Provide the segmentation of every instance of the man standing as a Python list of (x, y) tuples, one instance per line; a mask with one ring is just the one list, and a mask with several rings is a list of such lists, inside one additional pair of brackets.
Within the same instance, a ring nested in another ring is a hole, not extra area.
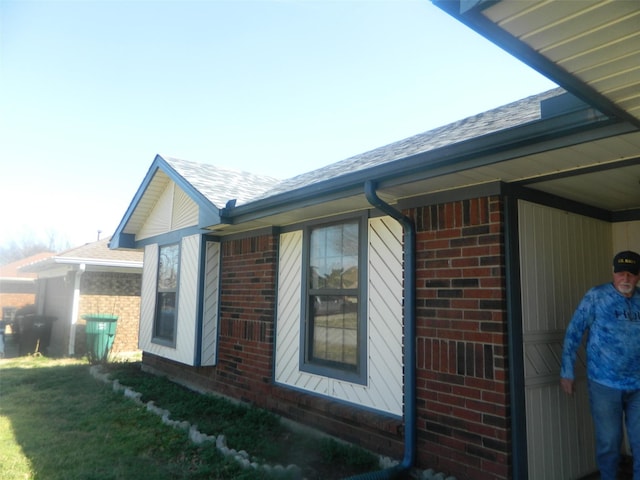
[[(640, 290), (635, 286), (640, 279), (640, 255), (631, 251), (622, 251), (615, 256), (613, 262), (613, 282), (590, 288), (579, 304), (566, 331), (563, 348), (560, 385), (565, 393), (572, 394), (574, 390), (574, 367), (577, 351), (582, 341), (584, 333), (588, 331), (586, 347), (587, 357), (587, 372), (590, 406), (595, 429), (597, 462), (602, 480), (616, 480), (623, 436), (623, 417), (626, 425), (632, 453), (640, 457)], [(633, 479), (640, 480), (640, 459), (634, 460)]]

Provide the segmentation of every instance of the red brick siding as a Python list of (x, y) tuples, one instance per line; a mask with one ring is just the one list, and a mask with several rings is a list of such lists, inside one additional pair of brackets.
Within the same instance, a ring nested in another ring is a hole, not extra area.
[(275, 305), (276, 251), (276, 239), (270, 235), (230, 241), (222, 244), (222, 264), (221, 279), (219, 347), (218, 353), (219, 363), (218, 374), (234, 397), (253, 402), (266, 393), (272, 374), (273, 344)]
[[(508, 479), (510, 470), (509, 421), (507, 371), (505, 295), (502, 207), (500, 198), (482, 198), (408, 210), (417, 227), (417, 335), (418, 467), (435, 469), (454, 475), (460, 480)], [(199, 387), (246, 401), (394, 458), (403, 457), (403, 421), (352, 407), (348, 405), (273, 384), (274, 325), (276, 296), (277, 236), (263, 236), (224, 242), (222, 248), (219, 349), (218, 366), (190, 368), (147, 353), (143, 356), (145, 364)]]
[(417, 330), (418, 454), (420, 463), (454, 475), (460, 480), (508, 479), (511, 459), (509, 441), (509, 401), (507, 377), (506, 322), (502, 204), (498, 197), (469, 200), (413, 209), (407, 213), (415, 220), (417, 231)]
[(266, 235), (247, 239), (224, 242), (222, 246), (219, 351), (217, 367), (190, 368), (145, 352), (142, 358), (145, 364), (187, 383), (265, 408), (285, 417), (363, 446), (377, 452), (400, 458), (403, 451), (403, 430), (401, 420), (357, 409), (333, 400), (308, 394), (273, 384), (274, 331), (276, 296), (277, 236)]

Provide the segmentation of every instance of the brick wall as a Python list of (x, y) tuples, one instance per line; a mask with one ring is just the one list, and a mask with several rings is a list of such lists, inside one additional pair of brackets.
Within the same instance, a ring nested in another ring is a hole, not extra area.
[(273, 384), (274, 325), (276, 296), (277, 236), (266, 235), (252, 238), (224, 242), (222, 246), (219, 348), (217, 367), (190, 368), (145, 352), (143, 358), (145, 364), (193, 386), (247, 402), (272, 411), (287, 418), (358, 444), (375, 451), (398, 458), (403, 456), (403, 430), (401, 420), (353, 408), (343, 403), (278, 386)]
[(84, 334), (84, 326), (86, 322), (82, 319), (82, 315), (93, 313), (112, 314), (119, 316), (112, 351), (112, 353), (131, 352), (138, 350), (138, 334), (140, 311), (141, 274), (137, 274), (110, 272), (87, 272), (82, 275), (78, 327), (76, 334), (76, 353), (83, 354), (86, 350), (86, 342)]
[(502, 206), (498, 197), (462, 201), (414, 209), (407, 213), (415, 219), (417, 230), (417, 369), (419, 459), (420, 463), (454, 475), (460, 480), (508, 479), (511, 458), (509, 445), (510, 419), (507, 374), (506, 302), (505, 295)]
[(27, 305), (31, 305), (35, 304), (35, 293), (12, 293), (0, 292), (0, 312), (2, 307), (12, 307), (19, 308), (23, 307)]
[[(506, 318), (502, 216), (502, 205), (499, 198), (483, 198), (408, 210), (417, 227), (417, 324), (418, 466), (449, 473), (461, 480), (508, 479), (510, 465), (508, 391), (506, 361)], [(277, 246), (277, 236), (264, 236), (224, 242), (222, 248), (219, 355), (217, 367), (189, 368), (145, 352), (145, 364), (199, 387), (248, 402), (394, 458), (402, 458), (404, 444), (402, 421), (351, 407), (345, 404), (272, 384)]]
[(252, 402), (259, 401), (268, 391), (268, 387), (271, 381), (273, 357), (277, 250), (276, 237), (271, 235), (229, 241), (222, 244), (222, 268), (220, 281), (221, 289), (220, 303), (219, 360), (218, 377), (235, 397)]

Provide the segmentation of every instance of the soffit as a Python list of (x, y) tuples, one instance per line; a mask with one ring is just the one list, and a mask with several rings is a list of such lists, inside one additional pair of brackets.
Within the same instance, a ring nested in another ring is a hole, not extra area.
[(389, 187), (384, 190), (389, 196), (407, 198), (427, 193), (436, 193), (454, 189), (492, 183), (499, 181), (519, 185), (611, 212), (622, 212), (628, 210), (640, 209), (640, 131), (629, 134), (606, 138), (523, 156), (500, 162), (428, 179), (419, 182)]
[(153, 176), (147, 185), (143, 193), (138, 200), (135, 206), (135, 210), (131, 214), (122, 233), (128, 233), (135, 234), (141, 229), (159, 199), (166, 188), (170, 181), (169, 176), (160, 170), (156, 170)]
[(554, 0), (534, 1), (500, 1), (482, 9), (473, 10), (459, 16), (479, 32), (531, 66), (539, 70), (565, 88), (607, 113), (615, 115), (640, 125), (640, 2), (624, 0), (584, 0), (576, 1)]

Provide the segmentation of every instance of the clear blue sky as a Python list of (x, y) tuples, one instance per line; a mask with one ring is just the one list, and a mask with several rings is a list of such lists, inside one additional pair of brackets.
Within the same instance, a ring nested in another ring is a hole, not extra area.
[(554, 87), (552, 83), (433, 6), (429, 0), (341, 0), (59, 1), (0, 0), (0, 245), (31, 236), (46, 238), (53, 234), (75, 246), (113, 233), (157, 153), (194, 161), (286, 178)]

